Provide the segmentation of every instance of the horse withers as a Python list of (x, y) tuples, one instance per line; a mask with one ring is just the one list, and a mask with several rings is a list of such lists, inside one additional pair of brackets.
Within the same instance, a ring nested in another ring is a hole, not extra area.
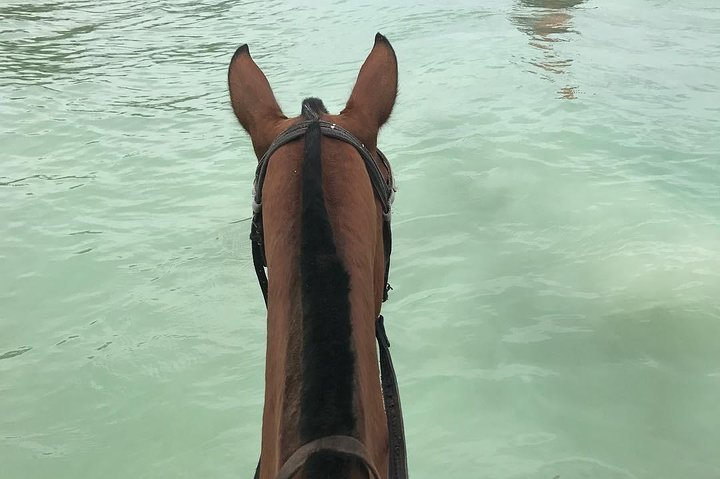
[(247, 44), (238, 48), (229, 65), (228, 80), (232, 109), (243, 128), (249, 133), (258, 162), (255, 181), (251, 237), (255, 267), (267, 306), (266, 382), (260, 460), (255, 476), (261, 479), (383, 479), (407, 478), (404, 434), (396, 382), (380, 312), (389, 287), (387, 281), (391, 243), (389, 218), (394, 189), (389, 163), (377, 147), (377, 134), (392, 112), (397, 93), (397, 61), (392, 45), (379, 33), (360, 71), (346, 107), (337, 115), (329, 114), (319, 98), (304, 99), (300, 116), (289, 118), (282, 113), (266, 77), (251, 57)]

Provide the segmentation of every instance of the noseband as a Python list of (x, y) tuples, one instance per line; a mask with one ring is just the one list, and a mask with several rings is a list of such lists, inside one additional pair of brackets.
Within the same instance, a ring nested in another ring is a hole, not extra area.
[[(364, 144), (348, 131), (338, 125), (320, 119), (312, 114), (314, 118), (297, 123), (286, 130), (275, 139), (258, 163), (253, 188), (253, 215), (250, 235), (254, 266), (266, 305), (268, 300), (268, 281), (265, 271), (266, 264), (262, 223), (262, 189), (270, 158), (280, 147), (304, 136), (311, 122), (319, 122), (321, 134), (350, 144), (357, 150), (364, 162), (374, 191), (382, 206), (383, 220), (383, 239), (385, 268), (383, 302), (387, 299), (390, 288), (388, 281), (392, 243), (390, 223), (391, 208), (394, 198), (395, 186), (391, 169), (386, 157), (380, 150), (376, 150), (378, 158), (389, 174), (386, 180), (372, 154)], [(389, 438), (388, 479), (408, 479), (408, 474), (404, 428), (397, 381), (389, 349), (390, 345), (384, 327), (384, 320), (381, 314), (376, 321), (376, 338), (378, 342), (382, 391)], [(280, 469), (275, 479), (289, 479), (303, 466), (310, 456), (318, 452), (330, 452), (347, 457), (355, 458), (365, 465), (372, 479), (381, 479), (364, 445), (355, 437), (340, 435), (323, 437), (305, 444), (295, 451)]]

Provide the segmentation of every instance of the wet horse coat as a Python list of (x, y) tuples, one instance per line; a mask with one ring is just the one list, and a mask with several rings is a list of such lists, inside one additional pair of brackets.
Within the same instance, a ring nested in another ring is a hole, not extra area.
[[(383, 224), (384, 202), (375, 193), (360, 151), (343, 140), (322, 135), (321, 124), (337, 126), (352, 133), (377, 163), (376, 167), (387, 181), (391, 173), (376, 151), (377, 132), (390, 115), (397, 91), (397, 66), (394, 52), (388, 41), (378, 33), (373, 49), (361, 69), (346, 108), (338, 115), (329, 115), (319, 99), (303, 101), (303, 116), (290, 119), (281, 113), (265, 76), (251, 58), (247, 46), (238, 48), (229, 67), (229, 87), (233, 109), (242, 126), (249, 132), (257, 156), (261, 159), (278, 135), (299, 122), (310, 119), (302, 141), (290, 141), (273, 152), (264, 172), (260, 225), (267, 268), (268, 335), (261, 457), (257, 475), (263, 479), (273, 479), (279, 476), (313, 478), (361, 478), (387, 475), (389, 457), (392, 471), (397, 471), (397, 456), (389, 453), (388, 422), (386, 418), (375, 344), (376, 323), (386, 288), (384, 231)], [(332, 442), (332, 447), (316, 447)], [(381, 342), (381, 357), (386, 350)]]

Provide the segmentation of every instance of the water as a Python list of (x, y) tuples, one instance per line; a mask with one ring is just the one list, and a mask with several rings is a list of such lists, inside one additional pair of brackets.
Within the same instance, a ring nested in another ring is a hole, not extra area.
[(393, 291), (385, 309), (402, 389), (413, 478), (720, 478), (720, 347), (720, 11), (715, 1), (496, 0), (488, 2), (281, 2), (96, 2), (3, 2), (0, 8), (0, 413), (0, 479), (251, 477), (258, 455), (264, 368), (264, 309), (252, 269), (247, 238), (253, 159), (249, 142), (230, 112), (225, 80), (227, 64), (236, 46), (245, 41), (268, 76), (285, 111), (296, 115), (303, 97), (317, 94), (333, 112), (343, 105), (377, 30), (387, 34), (399, 54), (400, 98), (379, 143), (393, 163), (400, 187), (394, 217)]

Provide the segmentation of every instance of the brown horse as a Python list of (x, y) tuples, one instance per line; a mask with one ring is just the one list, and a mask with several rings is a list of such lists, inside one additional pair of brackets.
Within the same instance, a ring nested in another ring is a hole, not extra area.
[(388, 351), (384, 340), (380, 344), (382, 386), (374, 338), (383, 339), (381, 305), (386, 293), (389, 258), (389, 204), (392, 198), (391, 171), (384, 156), (376, 147), (378, 131), (391, 115), (397, 92), (397, 63), (393, 48), (385, 37), (378, 34), (344, 109), (337, 115), (329, 114), (320, 100), (313, 98), (303, 101), (301, 115), (290, 119), (282, 113), (266, 77), (252, 59), (246, 44), (237, 49), (229, 65), (228, 79), (232, 108), (242, 127), (249, 133), (259, 164), (255, 188), (253, 243), (256, 268), (267, 303), (267, 346), (261, 454), (256, 477), (263, 479), (289, 478), (330, 479), (405, 477), (404, 441), (401, 418), (392, 392), (394, 372), (386, 382), (383, 354)]

